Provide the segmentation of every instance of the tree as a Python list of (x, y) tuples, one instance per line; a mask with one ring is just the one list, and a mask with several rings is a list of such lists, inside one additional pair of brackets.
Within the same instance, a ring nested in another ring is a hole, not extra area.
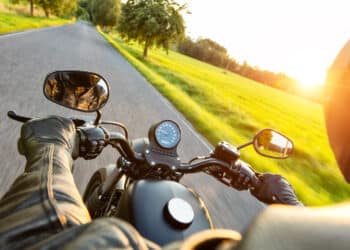
[(121, 7), (119, 6), (121, 5), (120, 0), (93, 0), (91, 4), (91, 8), (92, 20), (94, 24), (100, 25), (103, 27), (109, 26), (110, 27), (116, 26), (118, 17), (120, 16)]
[(141, 44), (144, 44), (143, 58), (146, 58), (148, 54), (148, 49), (153, 46), (161, 47), (168, 51), (170, 44), (184, 37), (185, 29), (183, 17), (182, 17), (180, 12), (186, 8), (185, 5), (180, 5), (172, 0), (128, 0), (127, 3), (122, 6), (122, 15), (120, 20), (118, 29), (122, 37), (128, 40), (134, 40)]
[(36, 0), (38, 6), (39, 5), (44, 11), (47, 18), (51, 14), (53, 14), (59, 16), (72, 16), (76, 9), (77, 1), (75, 0)]
[(178, 44), (178, 50), (179, 52), (214, 65), (220, 67), (228, 69), (232, 64), (231, 68), (236, 68), (237, 63), (233, 60), (230, 60), (229, 56), (227, 55), (227, 51), (224, 47), (212, 40), (207, 38), (203, 38), (199, 39), (195, 42), (192, 41), (191, 38), (186, 38)]
[(54, 12), (55, 15), (63, 17), (70, 17), (75, 16), (75, 14), (77, 7), (77, 0), (63, 0), (59, 1), (61, 2), (60, 6), (56, 12)]
[(90, 21), (92, 22), (92, 14), (91, 10), (92, 0), (79, 0), (77, 4), (77, 6), (76, 17), (80, 19)]
[(11, 3), (16, 4), (20, 2), (29, 2), (30, 6), (30, 15), (33, 16), (34, 16), (34, 0), (21, 0), (23, 1), (19, 0), (10, 0)]

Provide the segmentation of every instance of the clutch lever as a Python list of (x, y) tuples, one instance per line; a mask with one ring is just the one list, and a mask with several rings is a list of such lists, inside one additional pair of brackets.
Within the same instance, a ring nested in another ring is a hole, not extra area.
[[(33, 119), (35, 118), (32, 118), (19, 115), (14, 111), (8, 111), (7, 116), (13, 120), (24, 123), (29, 121)], [(90, 123), (90, 121), (87, 121), (83, 119), (77, 118), (72, 117), (71, 119), (74, 123), (76, 127), (82, 126), (86, 124)]]
[(8, 114), (8, 117), (16, 121), (18, 121), (24, 123), (33, 119), (33, 118), (22, 116), (18, 115), (15, 111), (8, 111), (7, 116)]

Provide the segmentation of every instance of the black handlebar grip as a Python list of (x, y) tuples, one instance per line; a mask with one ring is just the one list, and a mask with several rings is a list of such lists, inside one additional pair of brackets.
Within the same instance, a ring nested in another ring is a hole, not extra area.
[(17, 115), (15, 111), (8, 111), (7, 116), (8, 114), (8, 117), (14, 120), (24, 123), (32, 119), (32, 118), (21, 116)]
[(262, 183), (260, 179), (259, 180), (258, 176), (254, 175), (254, 176), (251, 180), (252, 189), (257, 190), (255, 189), (259, 189)]

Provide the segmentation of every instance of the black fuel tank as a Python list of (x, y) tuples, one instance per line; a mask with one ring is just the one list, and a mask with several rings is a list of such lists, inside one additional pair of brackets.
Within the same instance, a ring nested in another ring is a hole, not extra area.
[[(170, 181), (162, 181), (142, 180), (135, 182), (129, 186), (122, 196), (119, 207), (119, 211), (117, 217), (125, 220), (132, 224), (140, 233), (144, 237), (160, 245), (164, 245), (173, 241), (182, 240), (195, 233), (203, 230), (212, 228), (211, 220), (208, 211), (203, 202), (198, 195), (184, 186), (176, 182)], [(181, 223), (177, 220), (176, 216), (183, 216), (192, 208), (193, 216), (192, 222)], [(169, 203), (172, 199), (171, 205), (180, 201), (180, 206), (171, 208)]]

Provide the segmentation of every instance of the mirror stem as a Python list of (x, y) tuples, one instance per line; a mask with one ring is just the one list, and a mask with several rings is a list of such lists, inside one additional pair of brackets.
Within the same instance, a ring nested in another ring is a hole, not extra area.
[(97, 115), (95, 120), (94, 123), (95, 126), (99, 125), (101, 118), (101, 113), (98, 109), (96, 112)]
[(237, 150), (239, 150), (252, 144), (253, 144), (253, 141), (246, 143), (241, 145), (237, 147)]

